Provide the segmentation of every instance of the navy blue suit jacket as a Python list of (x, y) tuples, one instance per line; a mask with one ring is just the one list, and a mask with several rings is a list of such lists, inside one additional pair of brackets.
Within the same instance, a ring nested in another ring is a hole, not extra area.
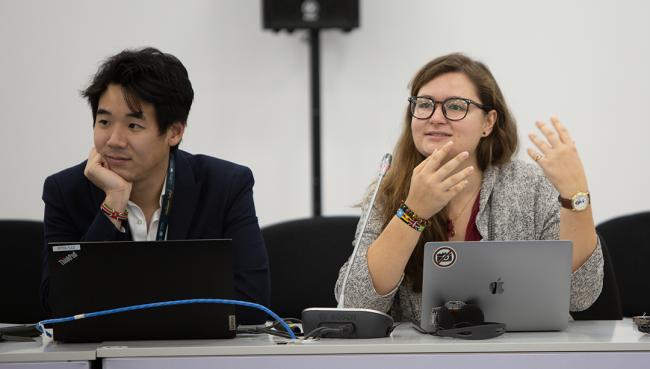
[[(233, 238), (233, 265), (236, 299), (254, 302), (268, 306), (270, 290), (268, 257), (256, 216), (253, 199), (253, 175), (249, 168), (219, 159), (203, 155), (194, 155), (178, 150), (174, 153), (176, 162), (175, 190), (169, 218), (167, 240)], [(49, 290), (47, 259), (47, 243), (55, 241), (90, 241), (131, 240), (130, 228), (125, 225), (126, 233), (121, 233), (99, 209), (105, 198), (105, 193), (89, 181), (83, 174), (86, 162), (75, 166), (48, 177), (45, 181), (43, 190), (45, 239), (42, 292), (46, 309)], [(251, 308), (237, 308), (237, 319), (240, 324), (257, 324), (263, 322), (266, 318), (264, 313)]]

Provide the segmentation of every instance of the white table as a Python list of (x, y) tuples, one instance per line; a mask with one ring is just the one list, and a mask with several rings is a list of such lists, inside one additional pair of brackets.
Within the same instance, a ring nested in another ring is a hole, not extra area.
[(449, 366), (455, 368), (475, 367), (488, 368), (587, 368), (591, 369), (608, 368), (650, 368), (650, 336), (637, 331), (630, 319), (621, 321), (583, 321), (570, 323), (569, 328), (562, 332), (508, 333), (500, 337), (483, 341), (469, 341), (424, 335), (417, 332), (407, 324), (400, 325), (389, 338), (362, 340), (325, 339), (319, 341), (292, 343), (266, 336), (240, 336), (231, 340), (175, 341), (144, 341), (104, 343), (97, 348), (97, 359), (102, 358), (104, 369), (153, 368), (278, 368), (323, 369), (354, 368), (393, 369), (405, 367), (411, 369)]
[(45, 337), (39, 337), (33, 342), (0, 342), (0, 369), (36, 368), (59, 369), (75, 369), (90, 368), (90, 362), (96, 359), (96, 350), (99, 344), (61, 344), (53, 341), (49, 338)]

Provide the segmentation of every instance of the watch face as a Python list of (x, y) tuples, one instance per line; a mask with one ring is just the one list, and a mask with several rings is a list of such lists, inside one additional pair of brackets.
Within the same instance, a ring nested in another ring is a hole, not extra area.
[(572, 200), (573, 209), (577, 211), (581, 211), (586, 209), (587, 208), (589, 204), (589, 200), (588, 195), (580, 193), (575, 196)]

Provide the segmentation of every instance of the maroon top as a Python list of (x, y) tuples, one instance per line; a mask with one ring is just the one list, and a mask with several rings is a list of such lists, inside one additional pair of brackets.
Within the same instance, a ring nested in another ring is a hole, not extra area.
[(480, 195), (481, 194), (477, 195), (477, 196), (472, 209), (469, 221), (467, 227), (465, 237), (465, 241), (481, 241), (482, 239), (480, 234), (476, 225), (476, 219), (479, 211)]

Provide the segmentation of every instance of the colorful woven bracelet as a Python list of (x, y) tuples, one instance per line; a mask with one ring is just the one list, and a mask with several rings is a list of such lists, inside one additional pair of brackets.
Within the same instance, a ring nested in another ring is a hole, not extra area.
[(124, 212), (119, 212), (115, 210), (110, 207), (105, 203), (102, 203), (101, 207), (100, 208), (104, 214), (113, 219), (122, 221), (127, 220), (128, 220), (128, 208), (127, 210), (126, 208)]
[(402, 202), (395, 215), (397, 217), (403, 221), (408, 225), (419, 232), (423, 232), (426, 227), (430, 224), (430, 220), (421, 218), (414, 212), (403, 202)]

